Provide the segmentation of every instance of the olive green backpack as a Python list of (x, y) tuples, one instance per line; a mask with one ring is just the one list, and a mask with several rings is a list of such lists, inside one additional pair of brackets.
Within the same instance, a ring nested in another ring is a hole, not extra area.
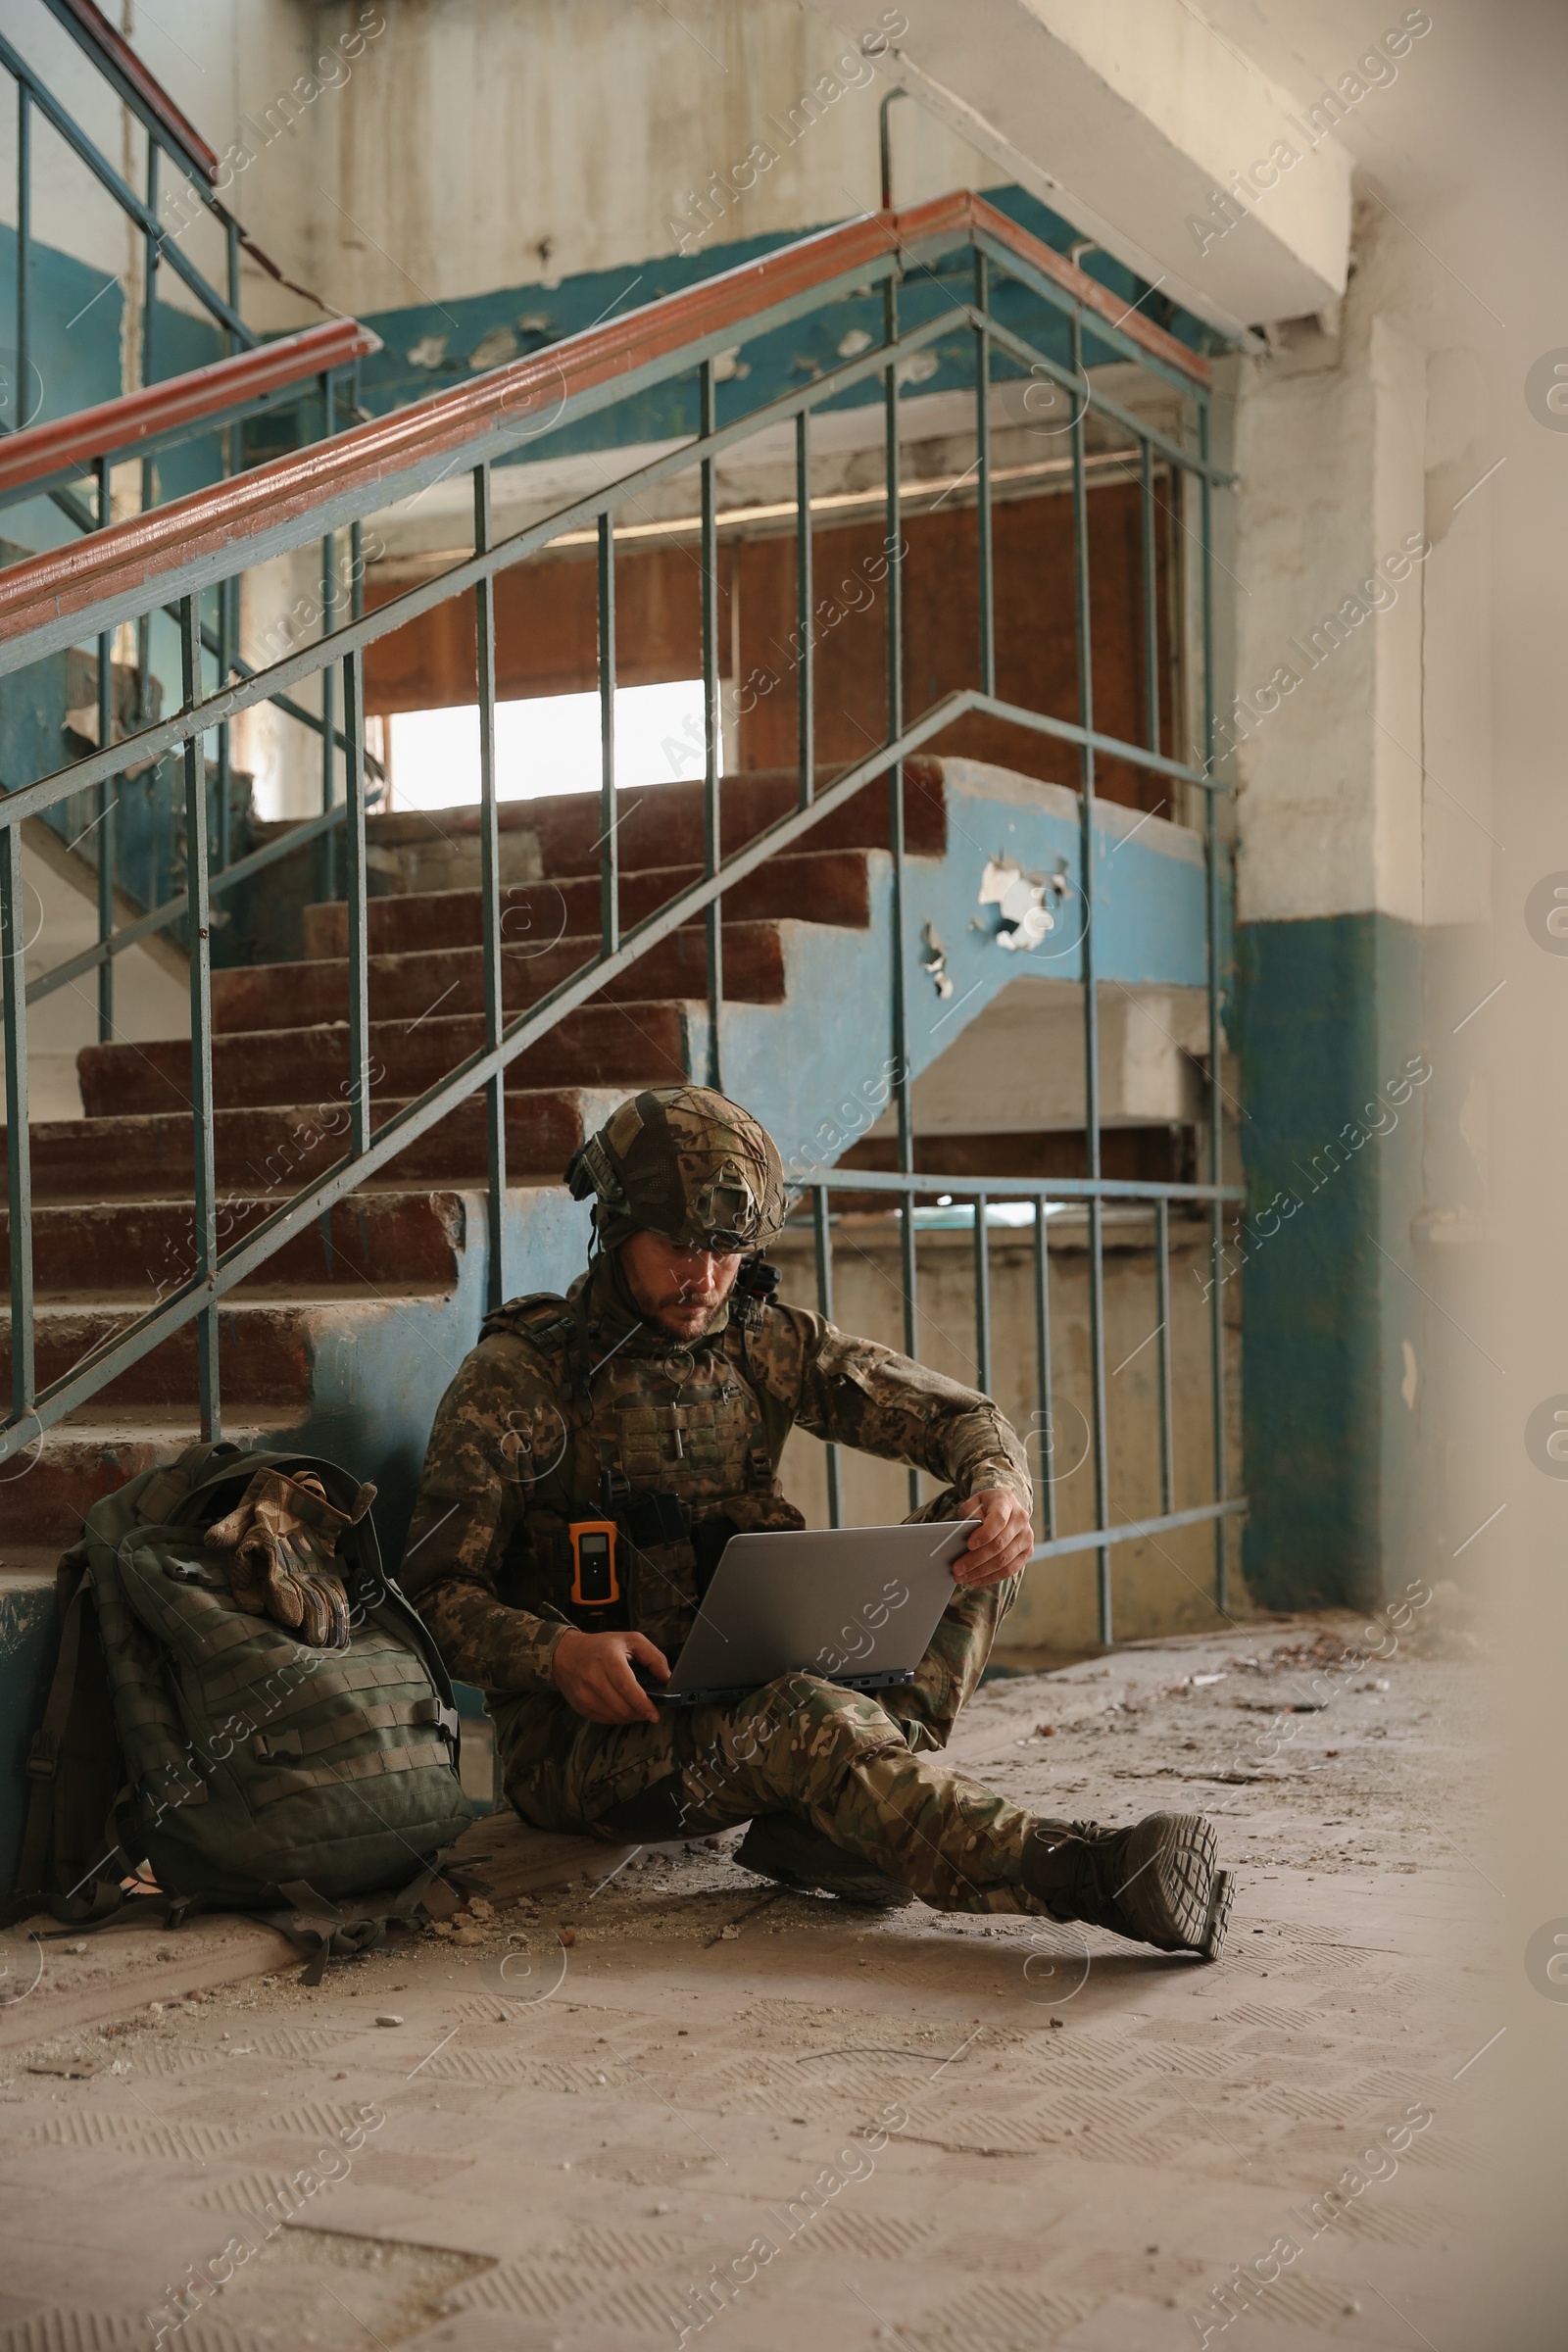
[(191, 1907), (263, 1910), (318, 1958), (378, 1942), (388, 1918), (413, 1918), (448, 1848), (473, 1817), (459, 1777), (459, 1721), (450, 1682), (428, 1631), (383, 1568), (369, 1513), (346, 1532), (337, 1552), (350, 1599), (352, 1645), (343, 1651), (311, 1648), (272, 1619), (246, 1613), (230, 1597), (225, 1555), (203, 1547), (204, 1532), (236, 1505), (258, 1468), (316, 1472), (332, 1503), (351, 1511), (358, 1483), (326, 1460), (218, 1444), (190, 1446), (172, 1465), (134, 1478), (96, 1504), (58, 1572), (62, 1642), (49, 1698), (28, 1758), (31, 1799), (11, 1910), (43, 1904), (70, 1924), (91, 1924), (118, 1914), (143, 1862), (173, 1923)]

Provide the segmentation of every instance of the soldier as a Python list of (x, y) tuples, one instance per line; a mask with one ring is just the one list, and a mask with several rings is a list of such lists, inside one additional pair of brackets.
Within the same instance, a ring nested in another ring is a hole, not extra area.
[[(960, 1707), (975, 1689), (1033, 1546), (1030, 1481), (1018, 1438), (989, 1398), (769, 1295), (778, 1277), (758, 1253), (781, 1230), (786, 1204), (779, 1152), (757, 1120), (715, 1092), (678, 1086), (640, 1092), (575, 1153), (566, 1177), (575, 1198), (593, 1198), (594, 1250), (566, 1296), (527, 1296), (493, 1311), (441, 1403), (430, 1441), (402, 1574), (456, 1677), (484, 1687), (511, 1802), (535, 1827), (612, 1839), (689, 1837), (751, 1822), (737, 1859), (771, 1881), (879, 1905), (920, 1898), (940, 1908), (1083, 1920), (1166, 1949), (1218, 1955), (1230, 1895), (1204, 1819), (1159, 1813), (1121, 1831), (1036, 1817), (939, 1761)], [(785, 1437), (796, 1422), (815, 1436), (922, 1468), (945, 1483), (916, 1518), (977, 1521), (954, 1571), (956, 1592), (912, 1683), (869, 1694), (802, 1672), (727, 1704), (660, 1710), (639, 1680), (664, 1681), (724, 1544), (734, 1531), (802, 1527), (776, 1477)], [(572, 1523), (614, 1521), (621, 1592), (608, 1612), (574, 1583)]]

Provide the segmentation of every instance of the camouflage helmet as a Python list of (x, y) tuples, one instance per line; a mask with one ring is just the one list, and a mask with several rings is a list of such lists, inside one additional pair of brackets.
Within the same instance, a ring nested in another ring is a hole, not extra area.
[(679, 1245), (726, 1252), (759, 1250), (782, 1229), (785, 1205), (782, 1164), (773, 1140), (751, 1114), (716, 1092), (691, 1085), (644, 1090), (623, 1103), (606, 1124), (577, 1151), (565, 1173), (573, 1199), (595, 1198), (594, 1225), (603, 1246), (612, 1250), (636, 1230), (653, 1230)]

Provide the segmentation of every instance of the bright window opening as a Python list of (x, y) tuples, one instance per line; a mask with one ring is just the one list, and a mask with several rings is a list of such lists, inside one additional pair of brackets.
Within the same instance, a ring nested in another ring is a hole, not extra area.
[[(498, 799), (512, 800), (599, 791), (601, 783), (600, 709), (597, 691), (499, 703), (495, 713)], [(391, 755), (389, 806), (394, 809), (434, 809), (477, 804), (479, 796), (479, 726), (475, 705), (397, 714), (387, 721)], [(705, 767), (702, 681), (696, 679), (618, 689), (614, 701), (616, 784), (624, 789), (702, 777)], [(720, 773), (728, 764), (720, 749)]]

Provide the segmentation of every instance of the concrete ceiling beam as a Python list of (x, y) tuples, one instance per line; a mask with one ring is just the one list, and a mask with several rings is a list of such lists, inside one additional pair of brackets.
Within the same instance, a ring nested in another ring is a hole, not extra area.
[[(891, 33), (884, 71), (974, 146), (1118, 259), (1193, 313), (1231, 332), (1326, 309), (1344, 294), (1349, 247), (1352, 159), (1320, 112), (1318, 118), (1181, 0), (906, 0), (896, 13), (907, 29)], [(817, 0), (817, 6), (848, 33), (865, 31), (864, 0)]]

